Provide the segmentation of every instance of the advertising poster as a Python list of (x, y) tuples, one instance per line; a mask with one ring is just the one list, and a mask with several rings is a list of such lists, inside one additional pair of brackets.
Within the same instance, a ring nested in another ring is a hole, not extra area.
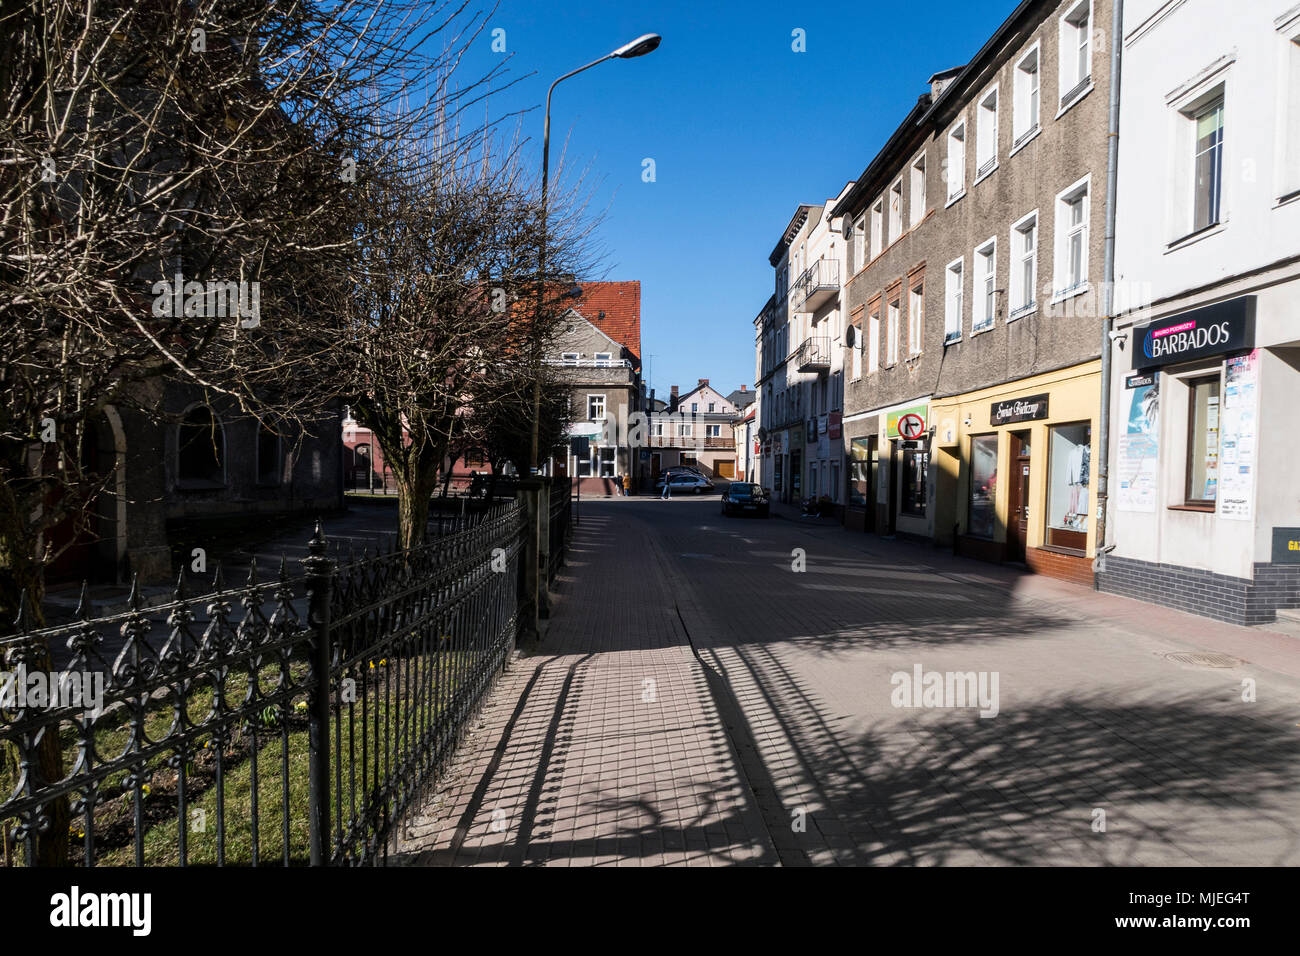
[(1218, 478), (1218, 510), (1221, 517), (1239, 520), (1251, 520), (1253, 516), (1254, 476), (1257, 445), (1257, 406), (1258, 350), (1246, 355), (1227, 359), (1223, 399), (1219, 422), (1221, 455)]
[(1158, 379), (1156, 375), (1130, 375), (1126, 381), (1118, 446), (1116, 507), (1121, 511), (1154, 512), (1156, 508), (1156, 476), (1158, 459), (1159, 413)]

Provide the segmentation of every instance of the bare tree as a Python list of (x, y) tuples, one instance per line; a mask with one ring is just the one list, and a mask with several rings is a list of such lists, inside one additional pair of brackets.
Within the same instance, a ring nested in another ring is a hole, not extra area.
[(582, 185), (551, 202), (547, 232), (549, 274), (538, 277), (543, 222), (537, 181), (522, 171), (517, 139), (499, 148), (493, 136), (464, 137), (439, 122), (409, 149), (408, 161), (366, 195), (368, 241), (348, 316), (347, 347), (336, 350), (340, 378), (355, 382), (356, 393), (348, 399), (359, 422), (371, 429), (396, 477), (399, 502), (399, 540), (407, 548), (425, 539), (430, 501), (446, 457), (478, 441), (465, 430), (476, 417), (486, 418), (494, 405), (507, 406), (530, 427), (532, 403), (520, 401), (540, 373), (535, 346), (553, 340), (576, 277), (596, 260), (588, 240), (594, 223), (580, 200)]
[[(424, 117), (407, 104), (432, 100), (450, 116), (473, 104), (489, 78), (447, 87), (453, 65), (485, 21), (458, 2), (428, 4), (417, 0), (301, 0), (292, 4), (245, 0), (11, 0), (0, 5), (0, 308), (5, 361), (0, 367), (0, 636), (23, 614), (28, 627), (42, 623), (43, 570), (57, 555), (49, 532), (62, 522), (78, 522), (109, 476), (89, 472), (81, 455), (91, 423), (110, 404), (158, 414), (148, 380), (185, 382), (258, 417), (271, 416), (283, 427), (312, 420), (325, 394), (309, 373), (342, 332), (349, 277), (362, 251), (362, 208), (371, 175), (388, 163), (385, 144), (403, 142)], [(61, 802), (41, 843), (41, 862), (58, 862), (66, 851), (67, 805)], [(58, 742), (51, 734), (42, 753), (42, 776), (60, 777)]]

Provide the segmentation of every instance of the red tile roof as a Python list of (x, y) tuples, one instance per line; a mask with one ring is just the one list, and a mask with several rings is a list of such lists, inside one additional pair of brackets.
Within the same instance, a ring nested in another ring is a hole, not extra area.
[(584, 294), (573, 306), (581, 315), (611, 338), (627, 348), (633, 354), (636, 365), (640, 365), (641, 305), (641, 289), (639, 280), (627, 281), (587, 282), (580, 284)]

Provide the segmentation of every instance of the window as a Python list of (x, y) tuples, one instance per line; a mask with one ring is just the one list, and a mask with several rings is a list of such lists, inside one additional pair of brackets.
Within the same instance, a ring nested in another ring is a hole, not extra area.
[(1280, 115), (1282, 124), (1281, 137), (1284, 151), (1281, 173), (1280, 197), (1284, 200), (1296, 198), (1300, 193), (1300, 36), (1294, 36), (1285, 41), (1286, 46), (1283, 97)]
[(591, 444), (585, 456), (575, 456), (578, 477), (600, 477), (609, 478), (616, 477), (617, 471), (616, 459), (617, 449), (611, 446), (599, 446)]
[(830, 475), (829, 479), (830, 485), (829, 493), (834, 503), (838, 504), (841, 500), (840, 475), (840, 465), (838, 461), (833, 461), (829, 463)]
[(1041, 76), (1039, 66), (1039, 47), (1036, 43), (1033, 49), (1026, 53), (1016, 65), (1013, 118), (1013, 149), (1020, 146), (1039, 130), (1040, 123)]
[(904, 448), (902, 452), (901, 501), (901, 513), (908, 515), (923, 517), (926, 512), (928, 453), (925, 449)]
[(1222, 187), (1222, 167), (1224, 120), (1224, 102), (1221, 94), (1195, 113), (1194, 191), (1193, 232), (1207, 228), (1220, 222)]
[(864, 508), (874, 504), (870, 497), (878, 464), (878, 457), (873, 450), (870, 438), (856, 438), (851, 440), (849, 507)]
[(1088, 277), (1089, 239), (1089, 184), (1087, 178), (1057, 196), (1057, 239), (1055, 277), (1056, 297), (1061, 298), (1085, 291)]
[(224, 433), (221, 425), (207, 406), (199, 405), (188, 411), (178, 429), (178, 464), (177, 477), (179, 482), (201, 484), (205, 486), (224, 484)]
[(859, 217), (854, 224), (853, 228), (854, 264), (854, 272), (860, 271), (865, 263), (866, 234), (865, 223), (865, 217)]
[(693, 437), (693, 423), (685, 422), (681, 422), (678, 426), (678, 437)]
[(909, 346), (909, 355), (914, 356), (920, 354), (922, 347), (922, 339), (924, 320), (924, 289), (923, 284), (917, 284), (911, 288), (909, 298), (909, 332), (908, 336)]
[(891, 188), (889, 194), (889, 213), (888, 234), (890, 241), (898, 240), (902, 233), (902, 208), (903, 186), (901, 177)]
[(1012, 227), (1011, 240), (1010, 312), (1008, 319), (1014, 319), (1035, 309), (1035, 293), (1037, 278), (1037, 211), (1022, 219)]
[(714, 413), (716, 404), (712, 402), (708, 404), (708, 413)]
[(998, 90), (995, 86), (980, 100), (977, 115), (977, 180), (991, 173), (997, 166), (998, 108)]
[(280, 485), (282, 480), (281, 437), (272, 429), (265, 424), (259, 424), (258, 431), (257, 454), (257, 485)]
[(900, 301), (896, 298), (887, 305), (887, 335), (888, 365), (893, 365), (897, 363), (899, 358), (900, 315)]
[(1061, 18), (1059, 55), (1060, 65), (1060, 108), (1064, 109), (1076, 102), (1087, 89), (1091, 81), (1091, 0), (1082, 0)]
[(1220, 378), (1216, 375), (1189, 381), (1189, 434), (1187, 448), (1187, 479), (1185, 493), (1185, 504), (1213, 509), (1217, 496), (1218, 459), (1219, 451)]
[[(652, 437), (657, 438), (662, 438), (664, 434), (664, 421), (660, 418), (655, 418), (652, 422)], [(768, 399), (770, 403), (771, 398), (771, 394), (769, 389)]]
[(868, 374), (874, 373), (879, 367), (880, 319), (878, 309), (869, 316), (869, 332), (867, 344), (868, 350)]
[(913, 164), (911, 168), (910, 195), (909, 199), (910, 207), (910, 226), (914, 227), (924, 218), (926, 211), (926, 158), (923, 153)]
[(948, 265), (946, 272), (945, 307), (945, 344), (959, 340), (962, 335), (963, 321), (962, 308), (964, 260), (958, 259)]
[(692, 414), (698, 414), (698, 403), (691, 403), (691, 410)]
[(603, 394), (589, 394), (587, 397), (587, 419), (590, 421), (603, 421), (606, 417), (606, 396)]
[(884, 227), (884, 199), (879, 199), (873, 208), (871, 214), (871, 259), (875, 259), (883, 249), (884, 237), (883, 233)]
[(706, 438), (716, 438), (721, 437), (721, 425), (711, 424), (706, 425)]
[(995, 524), (998, 445), (998, 434), (990, 434), (971, 437), (971, 481), (967, 529), (970, 536), (992, 540)]
[(612, 357), (612, 353), (606, 352), (597, 352), (594, 356), (596, 367), (608, 367), (611, 363)]
[(996, 239), (991, 239), (975, 250), (974, 261), (975, 270), (972, 321), (972, 335), (992, 327), (995, 319), (996, 275)]
[(1085, 423), (1049, 427), (1047, 526), (1045, 543), (1050, 546), (1070, 548), (1081, 552), (1085, 551), (1090, 507), (1091, 441), (1091, 426)]
[(580, 358), (580, 353), (574, 352), (564, 352), (561, 357), (563, 364), (571, 366), (578, 366)]
[(948, 135), (947, 165), (948, 201), (953, 202), (964, 193), (965, 185), (965, 128), (964, 121), (959, 123)]
[(855, 333), (853, 346), (851, 350), (851, 376), (853, 380), (860, 379), (862, 372), (862, 355), (865, 348), (865, 344), (862, 339), (862, 331), (860, 318), (853, 323)]
[(616, 448), (612, 447), (603, 446), (598, 448), (599, 458), (599, 473), (600, 477), (616, 477)]

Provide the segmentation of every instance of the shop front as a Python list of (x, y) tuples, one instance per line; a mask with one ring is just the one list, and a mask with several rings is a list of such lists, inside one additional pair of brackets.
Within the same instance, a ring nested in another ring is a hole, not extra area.
[(932, 442), (931, 407), (928, 398), (844, 417), (842, 423), (843, 446), (848, 457), (848, 495), (844, 516), (844, 524), (851, 529), (872, 532), (885, 536), (899, 535), (928, 539), (932, 536), (933, 492), (930, 479), (930, 458)]
[(934, 427), (934, 535), (936, 542), (964, 555), (992, 561), (1022, 562), (1037, 572), (1092, 585), (1096, 499), (1093, 460), (1097, 451), (1100, 380), (1100, 361), (932, 401)]
[(1111, 395), (1113, 422), (1109, 532), (1114, 548), (1098, 566), (1097, 588), (1240, 624), (1268, 623), (1280, 608), (1300, 607), (1300, 445), (1295, 436), (1300, 397), (1300, 280), (1131, 325), (1124, 330), (1131, 370), (1116, 372)]

